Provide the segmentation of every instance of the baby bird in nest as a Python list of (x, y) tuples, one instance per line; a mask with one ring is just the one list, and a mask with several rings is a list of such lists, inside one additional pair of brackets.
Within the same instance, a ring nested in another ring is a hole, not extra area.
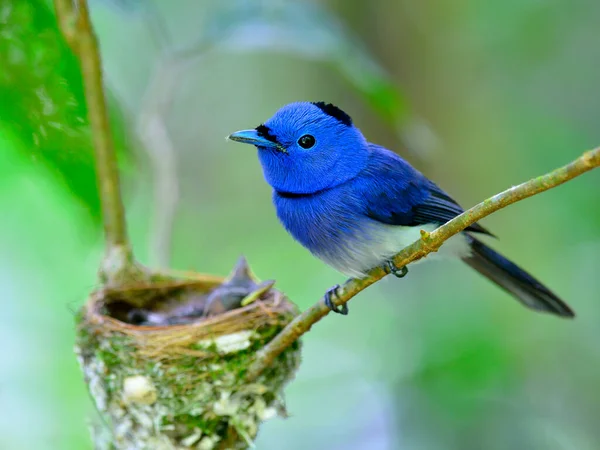
[(167, 300), (154, 309), (145, 309), (137, 308), (130, 311), (128, 317), (130, 323), (145, 326), (162, 326), (191, 323), (200, 319), (224, 313), (244, 306), (259, 298), (271, 289), (275, 282), (274, 280), (268, 280), (258, 283), (254, 278), (246, 259), (242, 255), (238, 260), (231, 273), (222, 284), (209, 293), (186, 292), (176, 299)]

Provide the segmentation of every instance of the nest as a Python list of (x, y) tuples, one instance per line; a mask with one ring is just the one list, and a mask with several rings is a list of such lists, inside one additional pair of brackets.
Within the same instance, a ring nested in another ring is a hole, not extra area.
[[(253, 277), (249, 286), (256, 288), (254, 292), (247, 292), (241, 304), (227, 311), (181, 318), (172, 312), (190, 311), (189, 304), (201, 304), (219, 293), (224, 300), (239, 284), (235, 272), (226, 280), (210, 276), (196, 275), (188, 279), (163, 279), (144, 286), (100, 290), (92, 294), (80, 314), (76, 349), (88, 386), (105, 425), (97, 427), (97, 448), (136, 449), (186, 449), (190, 448), (209, 449), (247, 448), (255, 437), (261, 422), (284, 411), (282, 388), (294, 375), (300, 361), (299, 344), (293, 346), (279, 356), (271, 368), (252, 384), (245, 383), (245, 374), (256, 353), (298, 314), (297, 309), (282, 293), (272, 288), (272, 284), (258, 284)], [(140, 311), (159, 320), (186, 322), (175, 324), (136, 324), (132, 319)], [(210, 311), (217, 310), (213, 301)]]

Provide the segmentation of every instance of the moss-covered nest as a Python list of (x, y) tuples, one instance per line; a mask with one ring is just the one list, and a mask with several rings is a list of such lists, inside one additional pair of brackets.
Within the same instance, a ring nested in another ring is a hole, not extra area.
[(195, 275), (194, 279), (160, 281), (144, 286), (99, 291), (92, 294), (79, 315), (76, 351), (92, 396), (102, 419), (95, 427), (97, 449), (230, 449), (247, 448), (254, 440), (261, 422), (285, 411), (282, 396), (282, 388), (294, 375), (300, 361), (299, 343), (282, 353), (272, 367), (251, 384), (245, 383), (245, 374), (256, 353), (298, 314), (296, 307), (274, 288), (263, 289), (250, 304), (209, 316), (201, 316), (182, 324), (153, 326), (131, 324), (132, 311), (142, 308), (164, 311), (164, 305), (181, 304), (209, 296), (227, 282), (212, 276)]

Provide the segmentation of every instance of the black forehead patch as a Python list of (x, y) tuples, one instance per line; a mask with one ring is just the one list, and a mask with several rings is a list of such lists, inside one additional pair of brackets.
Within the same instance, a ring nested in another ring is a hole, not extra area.
[(326, 114), (336, 119), (342, 123), (348, 126), (352, 126), (352, 120), (350, 116), (342, 110), (336, 106), (330, 103), (326, 103), (321, 101), (322, 102), (310, 102), (319, 108)]
[(279, 143), (275, 135), (273, 135), (271, 131), (266, 125), (262, 124), (255, 128), (256, 131), (259, 136), (264, 138), (271, 142), (278, 144)]

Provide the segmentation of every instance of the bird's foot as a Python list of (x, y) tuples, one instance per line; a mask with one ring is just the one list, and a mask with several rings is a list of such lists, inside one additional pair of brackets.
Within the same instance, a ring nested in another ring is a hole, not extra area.
[(402, 268), (397, 268), (393, 262), (394, 261), (386, 261), (383, 266), (383, 268), (388, 274), (392, 274), (397, 277), (399, 278), (403, 278), (408, 272), (408, 270), (406, 266), (400, 267)]
[(343, 315), (347, 315), (349, 311), (348, 307), (345, 303), (340, 306), (334, 305), (333, 300), (337, 298), (337, 291), (340, 287), (339, 285), (335, 285), (326, 292), (324, 298), (324, 302), (327, 307), (332, 311)]

